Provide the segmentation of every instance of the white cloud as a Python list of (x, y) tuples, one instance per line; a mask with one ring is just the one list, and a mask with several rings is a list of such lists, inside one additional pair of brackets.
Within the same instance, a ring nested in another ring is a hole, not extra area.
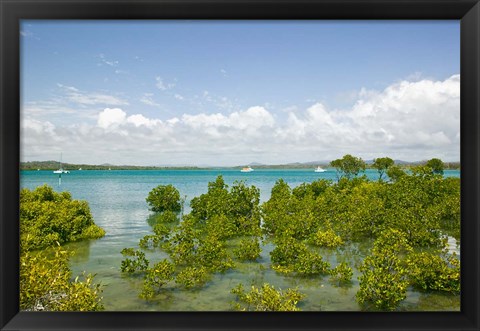
[(61, 84), (57, 84), (58, 87), (63, 90), (63, 92), (67, 101), (83, 105), (106, 105), (115, 106), (128, 105), (127, 101), (117, 97), (110, 95), (101, 93), (93, 92), (88, 92), (82, 91), (74, 87), (70, 86), (66, 86)]
[(119, 61), (115, 60), (111, 60), (106, 58), (104, 54), (99, 54), (100, 61), (99, 65), (105, 64), (112, 67), (115, 67), (119, 65)]
[(155, 119), (149, 119), (140, 114), (136, 114), (130, 116), (126, 119), (127, 123), (131, 123), (137, 127), (142, 126), (153, 127), (159, 125), (163, 123), (161, 120)]
[(99, 114), (97, 123), (100, 128), (106, 129), (111, 128), (115, 128), (125, 122), (126, 118), (126, 113), (122, 110), (118, 108), (107, 108)]
[(174, 98), (178, 100), (184, 100), (184, 97), (182, 95), (178, 94), (174, 94)]
[[(35, 34), (34, 33), (27, 29), (23, 29), (21, 30), (20, 31), (20, 36), (26, 38), (32, 38), (38, 41), (41, 39)], [(28, 25), (27, 25), (27, 27), (32, 27)]]
[(27, 117), (22, 119), (21, 124), (21, 129), (26, 131), (35, 133), (40, 134), (45, 133), (51, 135), (54, 133), (55, 126), (53, 124), (48, 121), (39, 121), (29, 117)]
[[(422, 80), (413, 82), (403, 81), (393, 84), (382, 91), (363, 90), (351, 107), (344, 109), (330, 109), (321, 103), (315, 103), (304, 109), (297, 107), (286, 110), (286, 119), (280, 121), (275, 115), (265, 107), (257, 106), (231, 112), (186, 114), (163, 121), (140, 113), (127, 114), (127, 110), (119, 108), (106, 108), (98, 114), (95, 124), (81, 123), (65, 125), (26, 118), (22, 123), (22, 144), (26, 157), (33, 154), (39, 159), (47, 159), (60, 140), (64, 149), (76, 154), (77, 162), (132, 164), (201, 163), (224, 165), (242, 164), (254, 161), (268, 163), (276, 163), (334, 159), (349, 153), (368, 159), (384, 156), (412, 161), (438, 157), (447, 161), (459, 160), (460, 134), (460, 83), (459, 76), (455, 75), (443, 81)], [(202, 98), (213, 97), (206, 90)], [(74, 88), (68, 88), (73, 93), (81, 93)]]
[(51, 99), (53, 100), (39, 101), (33, 101), (25, 103), (21, 108), (22, 113), (31, 116), (40, 116), (60, 114), (72, 114), (76, 112), (76, 110), (63, 104), (62, 100), (58, 99)]
[(207, 103), (223, 111), (228, 110), (226, 111), (238, 110), (236, 105), (233, 101), (228, 98), (224, 96), (222, 96), (216, 95), (206, 90), (202, 92), (202, 99)]
[(145, 93), (140, 100), (143, 103), (150, 106), (160, 106), (160, 104), (159, 104), (153, 100), (153, 93)]
[(159, 76), (158, 76), (155, 78), (156, 82), (155, 86), (160, 90), (165, 91), (169, 89), (171, 89), (175, 87), (175, 83), (168, 83), (164, 82), (164, 80)]
[(188, 126), (195, 129), (207, 128), (212, 127), (230, 129), (230, 128), (242, 131), (254, 131), (264, 127), (273, 127), (275, 121), (272, 115), (263, 107), (256, 106), (241, 112), (234, 112), (227, 116), (220, 113), (212, 114), (204, 114), (192, 115), (184, 114), (182, 117), (182, 122)]
[(123, 126), (127, 126), (131, 124), (136, 127), (144, 126), (149, 127), (153, 127), (157, 125), (161, 125), (163, 122), (158, 119), (151, 119), (147, 118), (141, 114), (137, 114), (131, 115), (127, 117), (127, 113), (119, 108), (106, 108), (98, 114), (97, 126), (103, 129), (117, 129)]
[(163, 82), (162, 78), (158, 76), (154, 79), (156, 79), (156, 87), (161, 90), (166, 90), (167, 88), (165, 84)]

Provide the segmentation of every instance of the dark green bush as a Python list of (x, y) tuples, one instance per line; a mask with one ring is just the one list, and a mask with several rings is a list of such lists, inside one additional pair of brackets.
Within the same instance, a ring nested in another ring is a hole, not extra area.
[(330, 280), (335, 283), (340, 284), (344, 284), (351, 283), (353, 272), (352, 268), (350, 267), (345, 263), (341, 263), (334, 268), (330, 270)]
[(70, 193), (66, 192), (57, 193), (48, 185), (38, 186), (33, 192), (26, 188), (21, 190), (20, 195), (20, 233), (21, 249), (27, 251), (40, 249), (55, 245), (57, 242), (61, 244), (86, 239), (95, 239), (105, 236), (105, 231), (95, 224), (90, 212), (90, 209), (86, 201), (72, 200)]
[(172, 263), (165, 259), (155, 264), (152, 268), (147, 268), (144, 277), (143, 288), (140, 297), (145, 299), (149, 299), (153, 298), (164, 285), (173, 280), (173, 276), (175, 271), (175, 267)]
[(178, 190), (172, 185), (160, 185), (150, 191), (146, 200), (152, 211), (157, 212), (166, 212), (164, 211), (179, 212), (181, 209), (181, 203), (180, 194)]
[(357, 301), (366, 308), (372, 306), (377, 309), (390, 311), (396, 309), (401, 301), (405, 299), (408, 285), (408, 271), (404, 261), (405, 255), (411, 253), (411, 248), (406, 237), (402, 232), (393, 229), (389, 229), (384, 231), (381, 235), (375, 242), (372, 251), (372, 255), (366, 257), (360, 268), (362, 274), (359, 279), (360, 283), (360, 287), (356, 295)]
[(124, 248), (121, 253), (126, 259), (122, 260), (121, 265), (121, 272), (132, 273), (139, 271), (143, 271), (147, 270), (149, 262), (145, 257), (145, 253), (141, 251), (130, 248)]
[(301, 310), (297, 306), (298, 302), (302, 300), (306, 296), (295, 289), (288, 289), (285, 291), (277, 290), (272, 286), (268, 284), (264, 284), (260, 289), (252, 285), (250, 292), (245, 292), (242, 284), (240, 284), (231, 290), (231, 293), (236, 295), (236, 303), (233, 304), (233, 309), (241, 311), (297, 311)]
[(411, 285), (418, 289), (425, 291), (440, 291), (456, 293), (460, 293), (460, 262), (455, 255), (451, 255), (445, 254), (441, 256), (435, 254), (424, 252), (409, 255), (407, 260), (409, 281)]
[(238, 259), (243, 261), (247, 260), (254, 261), (260, 256), (261, 250), (259, 241), (255, 238), (250, 238), (248, 239), (242, 239), (240, 242), (239, 247), (234, 250), (234, 254)]
[(175, 281), (179, 286), (189, 289), (201, 287), (209, 280), (210, 276), (207, 268), (201, 266), (196, 267), (187, 267), (177, 274)]

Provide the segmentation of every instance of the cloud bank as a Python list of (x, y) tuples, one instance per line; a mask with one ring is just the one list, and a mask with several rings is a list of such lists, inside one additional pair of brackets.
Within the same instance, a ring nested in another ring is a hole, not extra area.
[[(287, 111), (287, 118), (280, 120), (275, 112), (259, 105), (228, 113), (214, 113), (186, 114), (166, 120), (151, 118), (127, 108), (123, 100), (106, 100), (103, 95), (86, 96), (82, 91), (70, 89), (69, 96), (77, 102), (87, 104), (93, 100), (107, 103), (110, 107), (98, 112), (95, 123), (88, 122), (59, 125), (35, 117), (35, 113), (25, 112), (21, 125), (22, 160), (44, 160), (55, 159), (59, 152), (63, 150), (64, 162), (101, 163), (151, 165), (175, 164), (241, 165), (252, 162), (274, 163), (299, 162), (334, 159), (350, 153), (367, 159), (384, 156), (412, 161), (438, 157), (446, 161), (460, 160), (460, 75), (454, 75), (442, 81), (424, 80), (411, 82), (406, 80), (395, 83), (380, 91), (362, 90), (353, 106), (348, 109), (330, 109), (321, 103), (315, 103), (306, 108)], [(157, 78), (157, 88), (166, 87), (161, 80)]]

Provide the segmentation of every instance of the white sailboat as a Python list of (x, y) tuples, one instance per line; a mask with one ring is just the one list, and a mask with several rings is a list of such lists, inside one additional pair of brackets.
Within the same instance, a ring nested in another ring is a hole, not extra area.
[(319, 166), (317, 166), (317, 169), (316, 167), (315, 172), (319, 172), (319, 173), (327, 171)]
[(243, 168), (242, 167), (241, 172), (251, 172), (255, 170), (253, 169), (249, 166)]
[(70, 171), (63, 169), (62, 162), (62, 154), (61, 152), (60, 161), (60, 168), (58, 170), (54, 170), (53, 173), (57, 174), (70, 173)]

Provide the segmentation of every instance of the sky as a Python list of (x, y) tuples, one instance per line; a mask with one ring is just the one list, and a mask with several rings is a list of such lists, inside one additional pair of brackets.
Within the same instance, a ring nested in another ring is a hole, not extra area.
[(436, 157), (446, 161), (460, 161), (460, 21), (269, 21), (77, 21), (21, 20), (21, 161), (59, 160), (61, 152), (65, 163), (132, 165), (189, 165), (232, 166), (252, 163), (281, 164), (296, 162), (329, 161), (350, 154), (369, 160), (386, 156), (399, 160), (416, 161)]

